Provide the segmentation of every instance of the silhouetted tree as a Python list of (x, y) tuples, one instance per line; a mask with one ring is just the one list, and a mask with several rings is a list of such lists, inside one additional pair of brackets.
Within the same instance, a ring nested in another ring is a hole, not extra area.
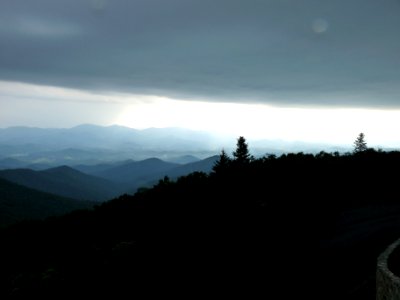
[(368, 149), (367, 147), (367, 143), (365, 141), (365, 135), (362, 133), (360, 133), (356, 139), (354, 143), (354, 153), (358, 153), (366, 151)]
[(237, 147), (233, 154), (235, 162), (241, 164), (250, 162), (251, 158), (250, 153), (249, 155), (248, 145), (244, 137), (240, 136), (237, 141)]
[(169, 177), (168, 176), (164, 176), (164, 178), (159, 180), (158, 185), (159, 187), (166, 186), (170, 185), (172, 183)]
[(215, 163), (212, 169), (215, 173), (219, 173), (222, 172), (228, 168), (231, 163), (231, 159), (226, 153), (224, 150), (222, 150), (219, 158)]

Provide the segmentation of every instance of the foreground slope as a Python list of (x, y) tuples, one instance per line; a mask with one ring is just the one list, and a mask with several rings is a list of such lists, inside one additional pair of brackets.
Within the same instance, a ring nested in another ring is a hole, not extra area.
[(63, 214), (78, 209), (86, 209), (93, 206), (93, 203), (74, 200), (35, 190), (13, 183), (3, 179), (0, 179), (0, 226), (8, 225), (18, 221), (34, 219), (42, 219), (46, 217)]
[(124, 190), (122, 186), (104, 179), (90, 175), (85, 174), (72, 168), (65, 166), (39, 171), (24, 169), (0, 170), (0, 177), (27, 187), (62, 196), (81, 200), (100, 201), (105, 201), (122, 194)]
[(247, 163), (229, 162), (210, 175), (198, 172), (181, 178), (174, 182), (164, 179), (153, 188), (131, 196), (126, 195), (102, 205), (93, 211), (81, 212), (35, 225), (14, 227), (0, 232), (0, 240), (3, 246), (0, 250), (0, 279), (4, 286), (0, 290), (0, 296), (50, 296), (56, 294), (75, 296), (138, 296), (142, 293), (154, 296), (159, 293), (164, 296), (215, 295), (252, 297), (254, 293), (265, 297), (321, 299), (374, 299), (374, 278), (376, 257), (389, 243), (400, 235), (400, 200), (396, 195), (398, 178), (391, 175), (400, 168), (400, 154), (369, 151), (355, 155), (340, 156), (323, 153), (316, 155), (294, 154), (264, 158)]

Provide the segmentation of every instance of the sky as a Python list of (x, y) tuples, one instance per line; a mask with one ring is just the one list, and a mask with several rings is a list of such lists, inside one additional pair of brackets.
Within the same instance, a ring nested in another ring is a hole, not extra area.
[(104, 125), (118, 124), (138, 128), (175, 126), (247, 136), (255, 138), (296, 140), (345, 144), (353, 141), (359, 132), (364, 132), (368, 141), (377, 145), (400, 148), (400, 0), (118, 0), (1, 0), (0, 5), (0, 126), (69, 127), (84, 123)]

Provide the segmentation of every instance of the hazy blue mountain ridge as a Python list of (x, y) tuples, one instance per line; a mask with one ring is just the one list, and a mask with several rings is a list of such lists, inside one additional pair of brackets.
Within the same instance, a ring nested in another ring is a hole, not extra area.
[(173, 163), (166, 162), (156, 158), (150, 158), (145, 160), (136, 162), (136, 161), (129, 162), (97, 173), (94, 173), (94, 175), (118, 182), (133, 182), (139, 180), (145, 180), (150, 177), (151, 178), (159, 174), (163, 174), (180, 165)]
[(62, 128), (47, 128), (13, 127), (0, 129), (0, 143), (4, 145), (20, 145), (35, 144), (40, 145), (50, 150), (58, 150), (68, 148), (93, 149), (94, 148), (107, 149), (124, 148), (128, 147), (135, 148), (150, 148), (154, 150), (159, 149), (165, 150), (172, 149), (176, 150), (179, 147), (183, 147), (189, 150), (208, 149), (210, 142), (206, 141), (211, 139), (211, 135), (196, 131), (177, 128), (153, 128), (141, 130), (134, 129), (117, 125), (105, 127), (93, 125), (81, 125), (68, 129)]
[(0, 164), (0, 168), (23, 167), (38, 169), (53, 167), (65, 164), (70, 166), (84, 164), (93, 164), (106, 163), (130, 159), (139, 160), (155, 157), (165, 160), (178, 161), (184, 156), (189, 155), (200, 158), (211, 156), (220, 150), (216, 137), (207, 133), (191, 130), (176, 128), (154, 128), (138, 130), (121, 126), (112, 126), (106, 127), (91, 125), (81, 125), (70, 129), (58, 128), (47, 128), (13, 127), (0, 129), (0, 155), (1, 159), (11, 158), (18, 161), (13, 164)]
[(174, 169), (168, 171), (166, 175), (173, 179), (189, 174), (193, 172), (202, 172), (207, 173), (211, 172), (212, 168), (217, 160), (219, 159), (219, 155), (214, 155), (216, 156), (209, 157), (200, 161), (190, 163), (175, 167)]
[[(47, 128), (13, 127), (0, 129), (0, 168), (22, 168), (42, 169), (64, 165), (72, 166), (81, 165), (95, 165), (103, 163), (111, 163), (131, 159), (137, 161), (155, 157), (169, 162), (182, 163), (193, 162), (192, 158), (203, 159), (217, 154), (224, 148), (228, 154), (232, 152), (232, 142), (238, 137), (222, 137), (216, 134), (193, 130), (178, 128), (152, 128), (140, 130), (116, 125), (106, 127), (86, 124), (70, 128)], [(280, 154), (290, 152), (305, 152), (316, 153), (322, 150), (329, 151), (339, 151), (344, 152), (352, 149), (344, 147), (335, 147), (331, 145), (300, 142), (290, 142), (282, 140), (266, 140), (248, 139), (254, 156), (262, 156), (268, 153)]]
[(103, 164), (96, 166), (78, 166), (77, 168), (81, 171), (119, 183), (128, 184), (131, 192), (133, 187), (137, 188), (143, 186), (150, 186), (165, 176), (175, 179), (179, 177), (196, 171), (201, 172), (209, 173), (219, 156), (217, 155), (201, 160), (185, 164), (180, 164), (168, 162), (155, 158), (152, 158), (141, 161), (128, 161), (111, 164)]
[(186, 164), (179, 164), (166, 162), (157, 158), (152, 158), (141, 161), (134, 161), (130, 160), (106, 164), (101, 164), (92, 166), (81, 165), (74, 168), (63, 166), (39, 171), (30, 169), (14, 169), (0, 170), (0, 177), (24, 186), (45, 192), (76, 199), (96, 201), (104, 201), (109, 200), (124, 193), (134, 194), (139, 187), (150, 187), (165, 176), (175, 179), (180, 176), (188, 174), (195, 171), (210, 172), (214, 163), (218, 158), (218, 156), (213, 156), (200, 161)]

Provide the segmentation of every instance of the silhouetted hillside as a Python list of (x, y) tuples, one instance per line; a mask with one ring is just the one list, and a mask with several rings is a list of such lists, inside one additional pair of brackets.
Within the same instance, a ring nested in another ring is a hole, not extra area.
[(397, 177), (392, 175), (400, 168), (400, 152), (387, 153), (370, 150), (354, 155), (343, 155), (323, 153), (312, 155), (300, 153), (254, 159), (243, 148), (236, 150), (234, 158), (221, 156), (210, 175), (198, 172), (179, 178), (176, 182), (164, 177), (155, 187), (130, 196), (126, 195), (101, 205), (92, 211), (76, 213), (41, 223), (15, 227), (0, 231), (0, 263), (1, 296), (28, 297), (43, 297), (59, 293), (70, 297), (81, 296), (135, 296), (144, 293), (151, 296), (164, 295), (215, 295), (251, 297), (255, 295), (263, 297), (322, 299), (374, 299), (376, 257), (389, 243), (400, 235), (400, 203), (397, 197)]
[(16, 184), (0, 178), (0, 227), (24, 220), (41, 219), (51, 216), (59, 215), (67, 213), (77, 209), (86, 209), (93, 206), (93, 203), (79, 201), (62, 197), (47, 193), (42, 192)]
[(102, 201), (108, 200), (121, 194), (124, 192), (124, 188), (117, 184), (99, 177), (88, 175), (66, 166), (59, 167), (41, 171), (37, 171), (26, 169), (4, 170), (0, 171), (0, 177), (19, 184), (42, 191), (62, 196), (81, 200)]

